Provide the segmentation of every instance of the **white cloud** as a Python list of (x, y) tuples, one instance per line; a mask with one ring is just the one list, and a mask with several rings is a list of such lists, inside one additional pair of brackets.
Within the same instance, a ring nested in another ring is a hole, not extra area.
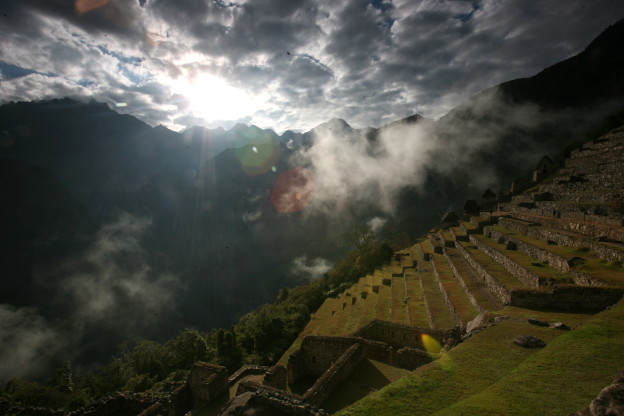
[(0, 378), (19, 377), (34, 377), (39, 376), (41, 371), (45, 371), (51, 360), (60, 350), (66, 346), (66, 339), (63, 334), (55, 329), (32, 308), (15, 308), (8, 305), (0, 304), (0, 352)]
[(331, 122), (319, 129), (315, 129), (314, 145), (296, 155), (295, 163), (305, 166), (309, 166), (314, 175), (314, 196), (309, 208), (332, 212), (343, 209), (347, 201), (351, 203), (368, 202), (389, 213), (394, 211), (396, 193), (405, 185), (418, 185), (423, 182), (426, 164), (435, 145), (429, 123), (425, 121), (416, 126), (401, 124), (394, 125), (384, 129), (375, 141), (368, 140), (365, 131), (353, 131), (338, 122)]
[(308, 259), (307, 256), (301, 256), (293, 259), (290, 270), (293, 275), (306, 279), (314, 279), (322, 276), (332, 268), (332, 263), (325, 259), (321, 258), (316, 258)]
[(78, 321), (90, 322), (109, 321), (119, 318), (128, 331), (148, 323), (153, 313), (171, 307), (173, 291), (176, 286), (175, 278), (169, 275), (154, 275), (150, 266), (146, 262), (140, 239), (151, 224), (149, 220), (123, 213), (113, 222), (101, 228), (94, 242), (86, 253), (84, 271), (74, 274), (63, 279), (61, 286), (66, 294), (72, 299)]
[[(13, 2), (0, 2), (9, 17), (1, 29), (0, 60), (42, 74), (57, 75), (38, 79), (33, 90), (33, 81), (2, 80), (2, 100), (26, 100), (65, 96), (92, 98), (112, 104), (121, 101), (129, 104), (120, 110), (137, 115), (148, 122), (182, 128), (175, 120), (185, 120), (190, 101), (170, 88), (182, 77), (192, 80), (203, 71), (220, 78), (258, 102), (237, 119), (249, 118), (252, 123), (282, 131), (286, 129), (306, 130), (332, 117), (346, 118), (356, 127), (375, 126), (416, 113), (437, 118), (474, 94), (504, 80), (533, 75), (545, 67), (581, 51), (600, 31), (624, 14), (624, 3), (607, 1), (557, 0), (548, 2), (483, 0), (478, 2), (398, 0), (382, 5), (352, 0), (341, 2), (322, 2), (318, 0), (241, 2), (237, 3), (153, 0), (140, 7), (138, 3), (116, 0), (102, 8), (81, 15), (59, 3), (28, 0)], [(229, 120), (206, 120), (206, 126), (212, 121), (228, 125)]]

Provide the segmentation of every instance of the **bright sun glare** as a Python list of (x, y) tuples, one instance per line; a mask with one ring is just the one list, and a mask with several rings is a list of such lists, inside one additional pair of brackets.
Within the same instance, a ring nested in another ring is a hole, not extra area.
[(188, 110), (196, 117), (202, 118), (208, 121), (225, 120), (236, 120), (250, 114), (254, 111), (256, 104), (254, 98), (242, 90), (229, 85), (225, 80), (209, 74), (201, 74), (191, 80), (187, 79), (180, 79), (173, 83), (172, 87), (173, 91), (185, 97), (189, 101), (189, 106)]

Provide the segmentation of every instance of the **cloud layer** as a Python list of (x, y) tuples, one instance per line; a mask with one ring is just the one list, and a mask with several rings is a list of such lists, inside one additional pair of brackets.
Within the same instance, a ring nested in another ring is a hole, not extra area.
[[(102, 227), (80, 258), (72, 258), (67, 267), (68, 272), (58, 280), (47, 284), (47, 294), (49, 301), (66, 311), (61, 319), (46, 319), (36, 308), (18, 308), (0, 303), (0, 378), (21, 377), (37, 377), (50, 372), (50, 365), (67, 360), (80, 360), (80, 356), (91, 351), (106, 351), (105, 357), (121, 340), (130, 340), (147, 335), (164, 321), (157, 316), (170, 313), (174, 306), (173, 296), (178, 292), (179, 284), (172, 275), (153, 272), (140, 241), (151, 225), (149, 220), (122, 213), (116, 220)], [(42, 281), (50, 280), (50, 276), (38, 276)], [(92, 360), (102, 358), (96, 355)]]
[[(281, 131), (288, 128), (305, 130), (333, 117), (347, 119), (354, 127), (376, 126), (416, 113), (437, 118), (478, 91), (510, 79), (529, 76), (580, 51), (607, 26), (624, 16), (624, 3), (605, 0), (507, 1), (491, 0), (469, 1), (353, 0), (334, 2), (315, 0), (210, 1), (110, 0), (103, 7), (91, 8), (88, 1), (0, 0), (2, 43), (0, 47), (0, 92), (3, 102), (69, 96), (105, 101), (152, 124), (183, 128), (188, 122), (228, 126), (239, 119)], [(203, 90), (189, 98), (189, 86), (200, 85), (205, 73), (225, 81), (230, 87), (203, 86)], [(233, 120), (217, 120), (204, 110), (215, 100), (232, 111), (225, 113)], [(229, 88), (239, 88), (246, 105), (229, 101)]]

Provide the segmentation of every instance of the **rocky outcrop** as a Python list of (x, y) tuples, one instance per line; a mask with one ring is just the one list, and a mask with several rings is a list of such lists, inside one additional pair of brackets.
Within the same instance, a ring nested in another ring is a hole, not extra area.
[(598, 395), (590, 404), (588, 408), (573, 414), (568, 415), (571, 416), (624, 416), (624, 370), (621, 370), (614, 380), (613, 383), (602, 389)]

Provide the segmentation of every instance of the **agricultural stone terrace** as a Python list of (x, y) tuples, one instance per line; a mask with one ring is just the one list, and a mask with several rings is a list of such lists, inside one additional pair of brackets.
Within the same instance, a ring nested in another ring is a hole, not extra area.
[[(573, 151), (561, 168), (535, 186), (505, 202), (489, 203), (487, 210), (435, 229), (394, 255), (388, 264), (360, 279), (338, 296), (326, 299), (296, 340), (275, 368), (245, 384), (247, 389), (275, 388), (275, 374), (289, 374), (283, 392), (299, 401), (335, 412), (356, 401), (341, 414), (388, 414), (376, 395), (369, 400), (353, 383), (375, 390), (405, 375), (407, 382), (398, 381), (387, 388), (399, 390), (428, 372), (439, 378), (438, 372), (456, 366), (466, 372), (465, 379), (456, 379), (448, 372), (449, 385), (457, 395), (442, 400), (433, 389), (431, 395), (404, 393), (412, 401), (408, 408), (420, 408), (423, 414), (433, 414), (452, 404), (483, 394), (480, 389), (499, 382), (481, 370), (492, 365), (503, 379), (536, 351), (516, 351), (512, 339), (526, 335), (538, 336), (547, 342), (544, 351), (565, 332), (554, 328), (578, 327), (582, 333), (584, 322), (603, 322), (591, 316), (617, 304), (624, 294), (624, 198), (621, 193), (624, 188), (624, 128), (620, 128)], [(476, 399), (461, 408), (469, 414), (492, 414)], [(604, 375), (610, 381), (624, 361), (624, 357), (617, 358), (611, 365), (598, 360), (603, 369), (612, 365), (614, 374)], [(590, 404), (572, 400), (560, 405), (570, 413)], [(603, 386), (599, 377), (586, 397), (595, 397)], [(382, 383), (366, 380), (372, 373), (384, 374)], [(621, 301), (611, 315), (623, 315)], [(356, 382), (352, 374), (370, 374)], [(488, 353), (473, 351), (470, 345), (477, 345)], [(514, 391), (508, 384), (502, 384), (501, 391)], [(410, 414), (395, 408), (392, 414)], [(512, 378), (523, 378), (520, 369)], [(451, 365), (449, 356), (461, 361)], [(563, 322), (568, 325), (549, 325), (556, 322)], [(498, 351), (491, 350), (491, 345), (498, 345)], [(437, 380), (444, 387), (445, 378)]]

